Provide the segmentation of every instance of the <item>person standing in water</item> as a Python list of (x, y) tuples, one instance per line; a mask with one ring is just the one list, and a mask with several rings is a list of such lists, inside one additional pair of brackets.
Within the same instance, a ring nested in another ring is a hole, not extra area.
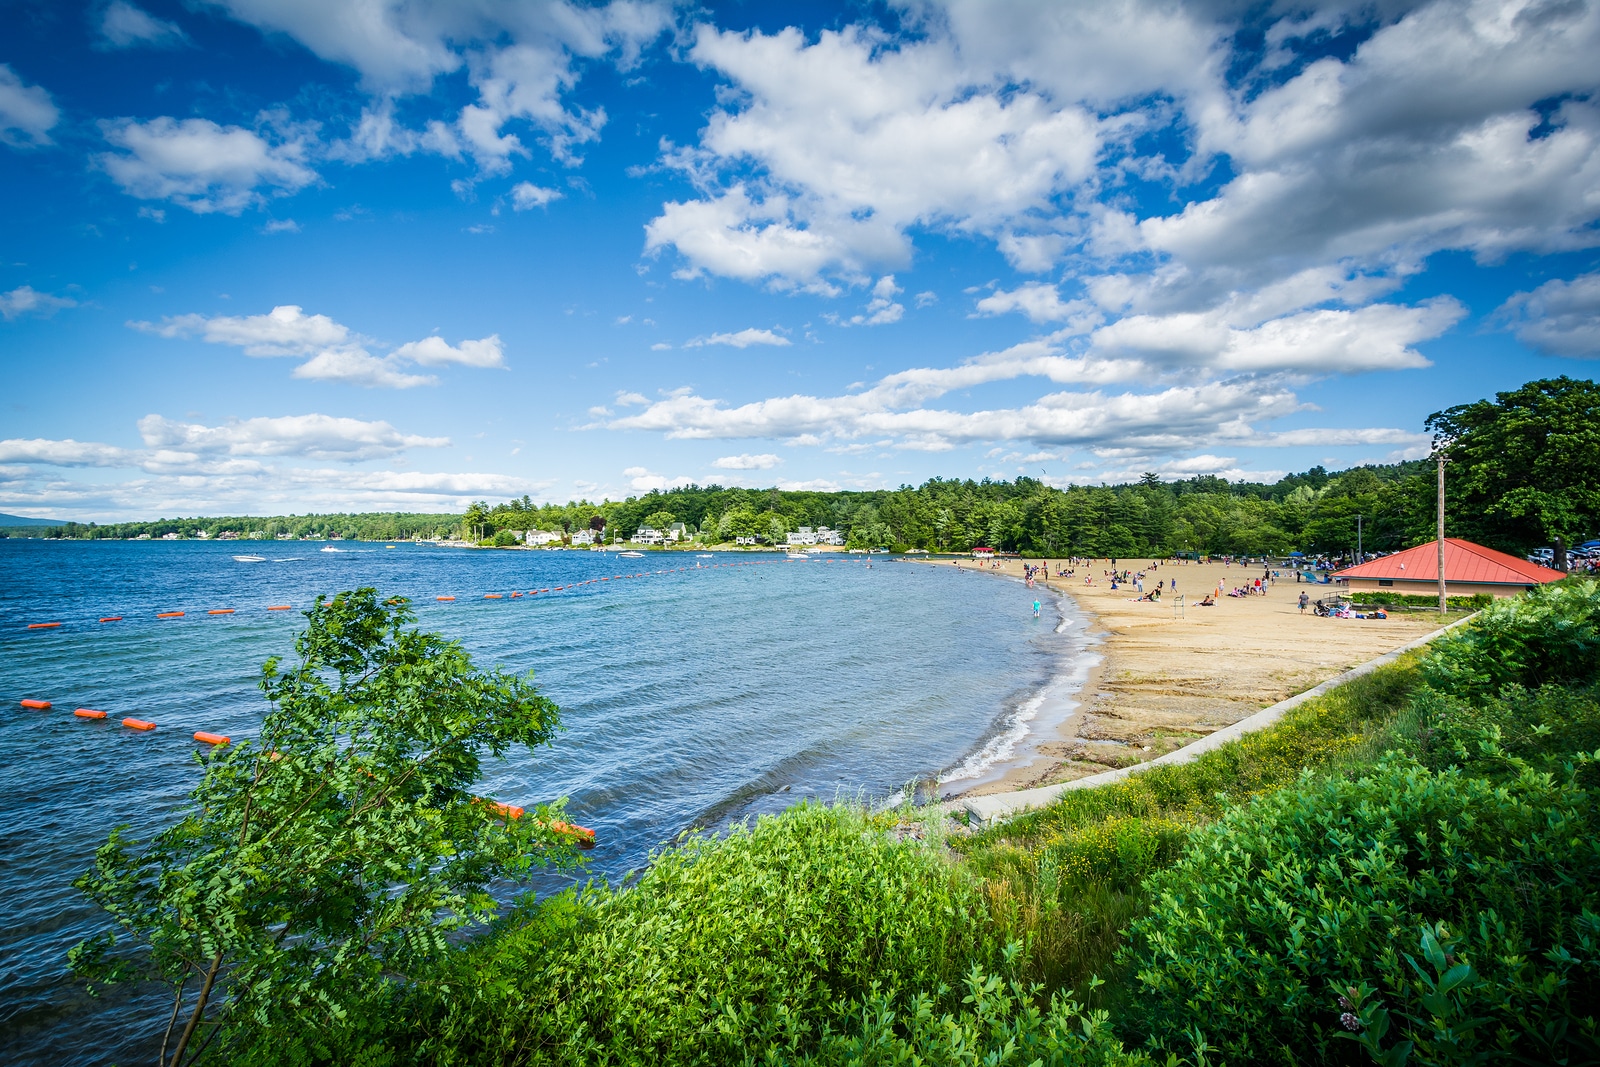
[(1039, 618), (1041, 614), (1041, 609), (1042, 605), (1040, 601), (1036, 600), (1033, 603), (1033, 615), (1035, 618)]

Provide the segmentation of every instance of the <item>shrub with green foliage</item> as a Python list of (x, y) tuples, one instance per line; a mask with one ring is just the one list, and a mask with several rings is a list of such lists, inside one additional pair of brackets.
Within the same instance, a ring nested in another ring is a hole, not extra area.
[(1525, 768), (1559, 774), (1578, 757), (1574, 770), (1586, 784), (1594, 784), (1599, 766), (1580, 755), (1600, 753), (1600, 686), (1583, 689), (1550, 684), (1533, 691), (1514, 685), (1503, 688), (1498, 696), (1470, 703), (1425, 687), (1414, 700), (1414, 713), (1430, 744), (1419, 756), (1432, 767), (1459, 766), (1473, 774), (1492, 779), (1513, 777)]
[(1126, 958), (1137, 976), (1136, 1022), (1160, 1044), (1197, 1027), (1228, 1063), (1350, 1063), (1354, 1051), (1342, 1038), (1361, 1038), (1389, 1062), (1406, 1062), (1398, 1048), (1408, 1041), (1413, 1063), (1465, 1063), (1517, 1054), (1529, 1062), (1592, 1062), (1600, 1052), (1594, 1009), (1600, 1002), (1600, 919), (1592, 909), (1600, 889), (1600, 843), (1595, 840), (1596, 796), (1573, 782), (1526, 770), (1502, 785), (1452, 769), (1439, 774), (1397, 759), (1358, 779), (1326, 778), (1258, 798), (1195, 834), (1182, 861), (1151, 878), (1152, 911), (1132, 924)]
[(658, 1064), (738, 1062), (765, 1049), (785, 1060), (815, 1049), (828, 1028), (850, 1025), (865, 1006), (882, 996), (954, 987), (974, 964), (992, 967), (1001, 961), (978, 883), (919, 842), (895, 840), (887, 831), (891, 821), (848, 806), (802, 805), (716, 837), (695, 836), (656, 856), (634, 886), (622, 889), (601, 886), (560, 894), (516, 912), (487, 943), (457, 959), (452, 975), (433, 984), (447, 992), (426, 1024), (428, 1061), (443, 1064)]
[(473, 795), (483, 757), (547, 742), (558, 728), (559, 710), (524, 677), (477, 669), (458, 643), (408, 627), (416, 619), (404, 597), (381, 601), (374, 589), (317, 597), (290, 664), (273, 657), (263, 666), (260, 685), (271, 704), (257, 742), (237, 741), (199, 758), (205, 771), (182, 818), (147, 842), (133, 842), (117, 828), (75, 885), (106, 911), (115, 928), (77, 945), (69, 959), (74, 970), (92, 982), (156, 981), (172, 991), (172, 1013), (150, 1023), (155, 1033), (166, 1023), (159, 1061), (165, 1067), (184, 1067), (206, 1056), (234, 1063), (350, 1061), (343, 1048), (366, 1043), (361, 1029), (381, 1020), (374, 1009), (407, 983), (429, 974), (449, 954), (448, 932), (490, 918), (499, 906), (486, 890), (495, 880), (520, 878), (534, 865), (574, 860), (569, 842), (549, 828), (559, 804), (507, 823)]
[(1600, 678), (1600, 584), (1591, 579), (1570, 579), (1535, 589), (1523, 596), (1497, 601), (1467, 625), (1433, 643), (1422, 667), (1425, 680), (1435, 689), (1475, 704), (1493, 696), (1508, 684), (1534, 688), (1549, 683), (1586, 685)]
[(1040, 988), (985, 973), (975, 966), (963, 982), (966, 992), (960, 1011), (939, 1012), (935, 999), (918, 993), (901, 1006), (888, 996), (877, 997), (864, 1007), (849, 1033), (829, 1034), (816, 1053), (798, 1062), (801, 1067), (1018, 1067), (1154, 1067), (1155, 1060), (1142, 1051), (1125, 1049), (1112, 1030), (1106, 1010), (1087, 1012), (1074, 999), (1058, 994), (1052, 997), (1047, 1012), (1039, 1007)]
[[(1354, 604), (1437, 610), (1438, 600), (1437, 595), (1395, 593), (1387, 590), (1350, 592), (1348, 597)], [(1496, 599), (1492, 594), (1482, 593), (1469, 596), (1447, 596), (1447, 610), (1480, 611), (1492, 605)]]

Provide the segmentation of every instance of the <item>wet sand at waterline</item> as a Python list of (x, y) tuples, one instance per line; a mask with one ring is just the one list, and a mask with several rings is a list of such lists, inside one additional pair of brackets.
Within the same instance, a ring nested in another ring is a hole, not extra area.
[[(974, 796), (1063, 782), (1160, 756), (1445, 625), (1436, 612), (1392, 613), (1387, 620), (1325, 618), (1297, 609), (1302, 590), (1315, 599), (1335, 595), (1336, 586), (1296, 583), (1292, 572), (1284, 570), (1265, 596), (1218, 597), (1215, 607), (1197, 606), (1206, 592), (1243, 586), (1264, 573), (1260, 565), (1168, 563), (1146, 570), (1145, 591), (1175, 579), (1186, 604), (1179, 610), (1169, 587), (1159, 603), (1141, 602), (1131, 583), (1110, 589), (1108, 559), (1078, 566), (1072, 578), (1050, 578), (1048, 590), (1067, 593), (1094, 622), (1101, 659), (1078, 695), (1079, 707), (1044, 736), (1030, 738), (1003, 774), (965, 791)], [(966, 559), (958, 564), (966, 570), (1021, 579), (1023, 562), (1009, 559), (994, 569)], [(1118, 564), (1137, 573), (1148, 560)], [(950, 561), (929, 561), (930, 566), (952, 567)]]

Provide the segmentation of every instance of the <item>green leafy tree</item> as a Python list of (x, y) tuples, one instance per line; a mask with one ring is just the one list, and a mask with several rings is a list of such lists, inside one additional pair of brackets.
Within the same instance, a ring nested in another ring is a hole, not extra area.
[(673, 513), (664, 510), (650, 513), (643, 519), (643, 525), (657, 530), (665, 534), (676, 519)]
[(782, 543), (786, 540), (787, 534), (793, 530), (794, 526), (791, 519), (786, 515), (772, 510), (766, 510), (759, 516), (757, 524), (757, 535), (765, 537), (775, 544)]
[(376, 590), (365, 588), (317, 600), (295, 645), (298, 661), (285, 670), (275, 656), (263, 666), (260, 685), (270, 703), (258, 742), (233, 743), (204, 758), (205, 771), (181, 820), (143, 844), (115, 830), (76, 886), (107, 912), (115, 928), (80, 943), (69, 956), (73, 969), (93, 984), (150, 979), (170, 987), (173, 1000), (161, 1046), (161, 1067), (182, 1067), (205, 1056), (252, 1062), (286, 1056), (282, 1043), (304, 1040), (316, 1058), (348, 1061), (338, 1042), (353, 1039), (366, 1010), (432, 967), (445, 954), (450, 930), (488, 919), (497, 909), (486, 889), (493, 880), (523, 876), (534, 863), (570, 864), (574, 857), (558, 803), (526, 816), (473, 796), (482, 756), (547, 742), (558, 727), (558, 709), (525, 677), (477, 670), (460, 644), (408, 627), (415, 619), (403, 597), (380, 602)]
[(481, 536), (488, 521), (489, 511), (487, 503), (483, 501), (475, 501), (470, 504), (463, 518), (463, 523), (467, 539), (476, 539)]
[[(1565, 377), (1531, 382), (1490, 399), (1454, 407), (1432, 414), (1425, 423), (1448, 460), (1446, 498), (1448, 531), (1507, 551), (1522, 552), (1560, 539), (1567, 545), (1600, 532), (1600, 385)], [(1434, 491), (1431, 479), (1419, 484), (1418, 492), (1432, 502)]]

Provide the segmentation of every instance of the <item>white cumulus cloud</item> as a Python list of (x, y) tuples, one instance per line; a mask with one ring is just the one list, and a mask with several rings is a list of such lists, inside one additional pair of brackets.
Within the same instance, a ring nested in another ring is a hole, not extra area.
[(976, 313), (982, 315), (999, 315), (1017, 311), (1036, 323), (1063, 322), (1074, 319), (1087, 323), (1096, 323), (1104, 318), (1090, 302), (1079, 300), (1063, 301), (1056, 286), (1037, 282), (1029, 282), (1012, 291), (998, 290), (976, 302)]
[(267, 195), (289, 195), (319, 180), (307, 164), (307, 146), (300, 139), (274, 140), (238, 126), (223, 126), (204, 118), (176, 119), (164, 116), (142, 122), (129, 117), (101, 122), (103, 136), (117, 151), (98, 154), (97, 162), (127, 194), (141, 199), (170, 201), (199, 214), (218, 212), (237, 215), (246, 208), (264, 203)]
[(857, 278), (878, 265), (898, 265), (909, 259), (909, 228), (917, 225), (962, 232), (996, 233), (1010, 218), (1051, 209), (1053, 197), (1090, 177), (1101, 143), (1098, 120), (1088, 110), (1029, 91), (1000, 86), (967, 70), (953, 41), (943, 34), (888, 45), (878, 34), (858, 26), (823, 31), (813, 42), (792, 26), (774, 34), (729, 32), (698, 26), (690, 58), (727, 79), (731, 90), (700, 134), (698, 147), (664, 157), (711, 184), (724, 169), (755, 172), (695, 201), (669, 203), (647, 229), (647, 249), (675, 248), (690, 274), (707, 272), (786, 286), (819, 286), (825, 273)]
[[(471, 156), (481, 176), (507, 173), (515, 160), (531, 154), (518, 127), (531, 131), (558, 163), (577, 164), (576, 147), (597, 139), (608, 118), (603, 108), (586, 108), (569, 100), (586, 64), (607, 59), (625, 71), (637, 63), (640, 50), (666, 32), (672, 24), (671, 5), (645, 0), (618, 0), (601, 6), (556, 0), (534, 4), (490, 4), (429, 0), (321, 4), (290, 0), (208, 0), (233, 17), (269, 33), (287, 35), (323, 59), (355, 69), (373, 100), (347, 138), (333, 150), (341, 158), (360, 159), (425, 150), (454, 158)], [(432, 118), (418, 131), (395, 123), (393, 101), (400, 96), (429, 93), (437, 77), (463, 69), (476, 97), (446, 120)]]
[(725, 470), (768, 470), (778, 465), (782, 460), (776, 454), (764, 453), (762, 454), (744, 454), (721, 457), (713, 461), (713, 467)]
[(31, 286), (23, 285), (11, 291), (0, 293), (0, 316), (9, 321), (30, 313), (45, 316), (49, 316), (59, 309), (76, 306), (78, 302), (72, 299), (34, 290)]
[(775, 346), (788, 346), (792, 344), (790, 340), (769, 329), (747, 328), (733, 333), (714, 333), (685, 342), (684, 347), (699, 347), (709, 345), (725, 345), (743, 349), (754, 345)]
[(1536, 350), (1553, 355), (1578, 358), (1600, 358), (1600, 271), (1579, 276), (1567, 281), (1557, 279), (1543, 284), (1530, 292), (1518, 292), (1507, 300), (1496, 313), (1497, 319), (1512, 323), (1517, 338)]
[[(0, 441), (0, 487), (18, 507), (48, 507), (56, 514), (96, 517), (169, 514), (267, 514), (310, 509), (439, 511), (460, 510), (472, 499), (537, 493), (552, 484), (491, 473), (425, 471), (393, 468), (409, 449), (444, 449), (450, 439), (402, 432), (387, 422), (316, 414), (232, 419), (215, 426), (150, 414), (137, 422), (143, 448), (71, 439), (15, 439)], [(363, 466), (374, 459), (388, 461), (383, 470)], [(73, 472), (93, 468), (88, 478)]]
[(313, 380), (338, 381), (366, 387), (403, 389), (438, 383), (434, 376), (413, 374), (403, 369), (406, 364), (437, 366), (454, 364), (478, 368), (504, 367), (503, 345), (497, 334), (477, 340), (465, 340), (454, 346), (436, 335), (401, 345), (382, 357), (371, 351), (378, 343), (323, 314), (306, 314), (299, 305), (282, 305), (265, 314), (246, 316), (208, 316), (189, 314), (164, 318), (161, 322), (129, 321), (128, 327), (167, 338), (197, 337), (207, 342), (234, 346), (255, 357), (292, 357), (306, 360), (294, 369), (292, 377)]
[(355, 461), (391, 456), (408, 448), (442, 448), (451, 444), (448, 437), (430, 437), (401, 433), (386, 421), (372, 421), (318, 414), (240, 419), (218, 426), (182, 422), (151, 414), (139, 420), (138, 429), (147, 447), (200, 454), (220, 453), (232, 456), (291, 456)]
[(175, 23), (155, 17), (127, 0), (113, 0), (102, 12), (99, 26), (102, 42), (105, 46), (122, 49), (140, 46), (160, 48), (174, 47), (186, 43), (186, 35)]
[(434, 366), (452, 364), (481, 368), (504, 367), (503, 346), (497, 334), (478, 340), (464, 340), (456, 346), (451, 346), (441, 338), (434, 336), (401, 345), (392, 354), (397, 358), (423, 365)]
[(37, 85), (26, 85), (8, 64), (0, 64), (0, 141), (13, 147), (32, 147), (53, 144), (48, 132), (59, 122), (60, 114), (48, 91)]
[(538, 186), (530, 182), (524, 181), (513, 186), (511, 190), (513, 209), (518, 212), (543, 207), (556, 200), (561, 199), (563, 194), (558, 190), (551, 188)]
[(694, 480), (686, 476), (669, 477), (653, 472), (641, 465), (623, 469), (623, 474), (628, 480), (629, 487), (636, 492), (650, 492), (682, 487), (692, 484)]
[(894, 274), (884, 276), (873, 286), (871, 299), (862, 313), (851, 316), (847, 319), (833, 318), (834, 323), (841, 326), (872, 326), (889, 324), (899, 321), (903, 316), (905, 308), (893, 298), (904, 290), (895, 284)]

